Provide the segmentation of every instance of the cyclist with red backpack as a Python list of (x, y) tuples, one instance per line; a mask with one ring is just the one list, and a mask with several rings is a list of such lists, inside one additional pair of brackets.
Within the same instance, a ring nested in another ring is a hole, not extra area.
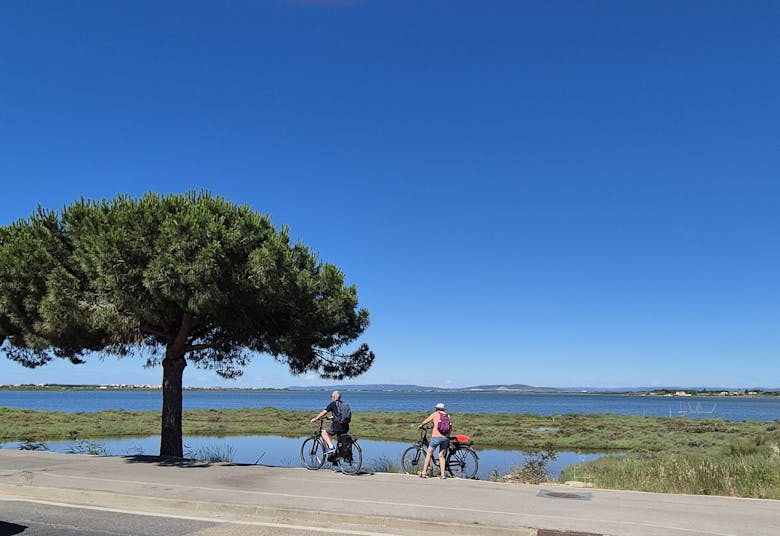
[(452, 427), (451, 419), (443, 403), (438, 403), (435, 407), (435, 411), (420, 424), (419, 428), (423, 427), (429, 423), (433, 422), (432, 435), (426, 455), (423, 468), (419, 473), (420, 478), (428, 478), (428, 469), (435, 449), (438, 449), (438, 455), (441, 469), (440, 478), (446, 479), (446, 471), (445, 457), (449, 444), (449, 437)]

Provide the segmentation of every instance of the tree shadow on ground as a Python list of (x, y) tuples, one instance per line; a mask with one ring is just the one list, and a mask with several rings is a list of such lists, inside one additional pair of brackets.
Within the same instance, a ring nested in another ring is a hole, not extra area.
[[(140, 463), (155, 464), (164, 467), (199, 468), (206, 468), (216, 466), (257, 467), (281, 467), (279, 466), (273, 466), (256, 463), (243, 463), (221, 462), (217, 463), (200, 460), (182, 458), (145, 455), (130, 455), (121, 457), (128, 463)], [(361, 471), (354, 475), (343, 475), (346, 476), (370, 476), (376, 472), (364, 469), (361, 469)], [(324, 467), (319, 470), (326, 471), (341, 472), (340, 470), (329, 467)]]
[(12, 536), (23, 533), (28, 527), (20, 525), (13, 523), (8, 523), (0, 521), (0, 536)]
[(127, 463), (141, 463), (154, 464), (165, 467), (199, 468), (209, 467), (213, 465), (211, 462), (200, 460), (162, 456), (140, 455), (132, 455), (128, 456), (121, 456)]

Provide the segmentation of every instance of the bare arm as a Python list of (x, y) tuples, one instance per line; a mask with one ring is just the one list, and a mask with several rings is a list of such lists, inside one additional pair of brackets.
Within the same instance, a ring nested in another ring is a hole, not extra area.
[(310, 422), (312, 422), (312, 423), (322, 418), (327, 414), (327, 410), (322, 410), (316, 417), (312, 418)]

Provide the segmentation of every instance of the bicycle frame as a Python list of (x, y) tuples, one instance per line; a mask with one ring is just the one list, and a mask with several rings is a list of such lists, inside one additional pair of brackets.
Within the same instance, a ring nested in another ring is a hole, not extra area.
[[(450, 444), (445, 454), (445, 471), (450, 477), (467, 478), (475, 478), (478, 467), (478, 456), (471, 446), (471, 441), (465, 442), (460, 441), (455, 437), (450, 437)], [(428, 438), (428, 430), (432, 429), (432, 425), (420, 428), (420, 439), (412, 446), (406, 449), (402, 456), (402, 469), (405, 473), (410, 474), (421, 471), (424, 464), (424, 460), (430, 445)], [(431, 469), (437, 468), (441, 471), (440, 462), (438, 456), (433, 456), (431, 460)]]
[[(319, 420), (319, 426), (310, 437), (306, 438), (301, 446), (301, 461), (306, 469), (316, 470), (322, 467), (327, 461), (340, 468), (344, 474), (356, 474), (362, 466), (362, 450), (356, 439), (347, 433), (337, 434), (333, 438), (336, 442), (337, 447), (335, 452), (326, 455), (326, 444), (322, 436), (324, 418)], [(344, 442), (348, 442), (347, 447), (342, 446)]]

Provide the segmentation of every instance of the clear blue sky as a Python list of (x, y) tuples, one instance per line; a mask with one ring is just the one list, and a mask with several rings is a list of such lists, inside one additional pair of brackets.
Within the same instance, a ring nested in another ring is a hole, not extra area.
[[(780, 386), (780, 3), (774, 1), (382, 1), (51, 1), (0, 3), (0, 225), (31, 215), (37, 204), (57, 210), (78, 199), (205, 189), (268, 214), (327, 260), (341, 267), (371, 313), (372, 325), (362, 337), (378, 354), (374, 368), (352, 383), (411, 383), (442, 386), (513, 383), (543, 386)], [(0, 358), (0, 383), (161, 383), (161, 369), (143, 370), (140, 360), (93, 360), (88, 366), (52, 365), (31, 371)], [(258, 356), (240, 381), (226, 383), (210, 372), (187, 368), (185, 385), (271, 387), (325, 383), (314, 378), (294, 377), (267, 356)]]

